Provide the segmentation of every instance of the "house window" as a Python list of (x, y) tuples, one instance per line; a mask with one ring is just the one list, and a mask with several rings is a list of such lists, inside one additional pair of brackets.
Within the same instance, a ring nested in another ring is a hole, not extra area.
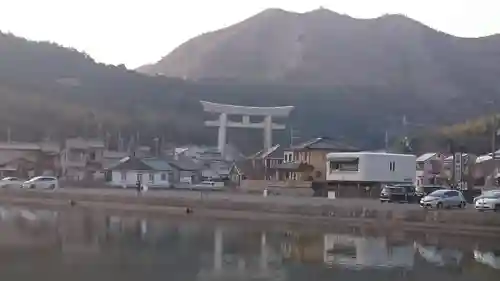
[(425, 164), (424, 162), (417, 162), (416, 170), (418, 171), (422, 171), (424, 170)]
[(351, 159), (348, 159), (344, 160), (333, 160), (329, 162), (330, 173), (337, 171), (344, 171), (355, 172), (359, 171), (359, 159), (355, 159), (349, 160)]
[(121, 179), (122, 181), (126, 181), (126, 179), (127, 173), (123, 171), (121, 173)]
[(166, 181), (167, 179), (167, 174), (165, 173), (161, 173), (161, 181)]
[(150, 182), (154, 182), (154, 173), (149, 173), (149, 180)]

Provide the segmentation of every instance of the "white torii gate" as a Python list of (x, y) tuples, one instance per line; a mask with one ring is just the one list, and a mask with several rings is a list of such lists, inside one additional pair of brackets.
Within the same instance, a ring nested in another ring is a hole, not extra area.
[[(225, 156), (225, 150), (227, 135), (227, 128), (239, 128), (260, 129), (264, 129), (264, 150), (267, 151), (272, 147), (272, 130), (282, 130), (286, 129), (286, 125), (273, 123), (272, 117), (279, 117), (283, 118), (288, 117), (294, 106), (270, 107), (257, 107), (241, 106), (215, 103), (206, 101), (201, 101), (201, 103), (205, 112), (220, 114), (218, 120), (213, 120), (205, 121), (205, 126), (210, 127), (218, 127), (218, 148), (222, 155)], [(250, 116), (260, 116), (264, 117), (264, 121), (259, 123), (250, 123)], [(242, 116), (241, 122), (237, 122), (228, 120), (228, 115), (238, 115)]]

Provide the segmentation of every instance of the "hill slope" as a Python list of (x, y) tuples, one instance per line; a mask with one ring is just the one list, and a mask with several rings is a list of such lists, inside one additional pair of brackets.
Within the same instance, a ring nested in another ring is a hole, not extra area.
[[(184, 82), (173, 79), (147, 77), (122, 68), (95, 63), (88, 55), (50, 43), (29, 41), (9, 34), (0, 33), (0, 140), (4, 141), (6, 128), (11, 126), (13, 139), (19, 141), (30, 141), (48, 137), (59, 139), (67, 136), (86, 135), (90, 137), (101, 137), (107, 132), (116, 136), (119, 130), (125, 137), (139, 131), (150, 141), (156, 134), (162, 134), (172, 141), (199, 141), (205, 136), (198, 130), (191, 131), (186, 128), (202, 128), (198, 105), (178, 89), (185, 87)], [(182, 118), (182, 124), (178, 123), (178, 118)]]
[[(143, 144), (153, 144), (153, 137), (164, 136), (166, 140), (180, 144), (187, 143), (215, 144), (217, 131), (203, 127), (203, 120), (209, 118), (202, 111), (199, 100), (254, 106), (273, 106), (292, 105), (296, 107), (288, 121), (304, 140), (311, 137), (326, 136), (341, 138), (354, 145), (369, 148), (377, 148), (383, 145), (385, 129), (389, 131), (390, 138), (396, 138), (403, 132), (402, 119), (405, 115), (410, 122), (409, 131), (425, 126), (436, 126), (453, 123), (484, 114), (485, 107), (494, 102), (500, 105), (500, 99), (493, 85), (488, 83), (488, 76), (463, 76), (460, 86), (462, 95), (431, 97), (419, 93), (414, 88), (401, 85), (358, 85), (354, 86), (330, 85), (323, 83), (248, 82), (219, 79), (199, 81), (195, 82), (163, 77), (150, 77), (119, 67), (97, 64), (88, 55), (52, 44), (30, 41), (0, 32), (0, 141), (6, 139), (7, 127), (11, 127), (12, 137), (16, 141), (39, 140), (49, 136), (53, 139), (61, 139), (66, 136), (85, 135), (91, 137), (103, 136), (107, 131), (115, 137), (119, 131), (125, 136), (139, 133)], [(247, 131), (228, 132), (228, 140), (251, 153), (262, 147), (262, 130)], [(285, 145), (289, 144), (288, 132), (277, 133), (275, 139)], [(480, 57), (487, 57), (497, 49), (476, 54)], [(484, 78), (484, 83), (473, 84), (475, 77)], [(459, 74), (462, 69), (455, 69)]]
[(436, 31), (413, 20), (399, 15), (389, 15), (374, 19), (356, 19), (323, 9), (301, 14), (275, 9), (269, 9), (233, 26), (196, 37), (183, 44), (155, 64), (138, 68), (141, 72), (196, 80), (219, 79), (253, 82), (291, 83), (348, 87), (380, 87), (414, 93), (435, 99), (453, 98), (475, 91), (493, 91), (500, 95), (500, 40), (500, 36), (472, 39), (458, 38)]

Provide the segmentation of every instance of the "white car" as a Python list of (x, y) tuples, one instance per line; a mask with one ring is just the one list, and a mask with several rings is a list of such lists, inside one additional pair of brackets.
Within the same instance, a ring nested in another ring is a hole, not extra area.
[(485, 197), (490, 197), (492, 195), (496, 194), (500, 194), (500, 190), (487, 190), (489, 191), (485, 191), (480, 195), (478, 196), (473, 199), (474, 205), (476, 202), (476, 201)]
[(20, 178), (12, 177), (7, 177), (0, 180), (0, 188), (21, 188), (23, 184), (24, 181), (19, 179)]
[(59, 186), (58, 179), (54, 177), (46, 176), (38, 176), (40, 177), (35, 177), (23, 183), (22, 187), (24, 188), (37, 189), (57, 189)]
[(461, 191), (448, 189), (438, 190), (433, 192), (421, 199), (420, 205), (425, 208), (431, 207), (432, 208), (450, 208), (454, 207), (461, 208), (465, 208), (467, 203), (465, 198)]
[(210, 189), (218, 188), (222, 188), (224, 187), (224, 183), (223, 182), (209, 181), (202, 181), (202, 182), (193, 186), (194, 188), (198, 188), (203, 189), (203, 188)]
[(500, 193), (496, 192), (491, 192), (493, 193), (486, 193), (480, 196), (474, 200), (475, 202), (475, 206), (476, 210), (480, 211), (491, 210), (498, 212), (500, 212)]

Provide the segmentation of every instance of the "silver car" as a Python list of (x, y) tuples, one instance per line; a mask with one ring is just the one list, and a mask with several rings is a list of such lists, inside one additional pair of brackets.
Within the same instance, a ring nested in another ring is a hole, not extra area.
[(461, 191), (448, 189), (438, 190), (433, 192), (421, 199), (420, 205), (425, 208), (431, 207), (432, 208), (450, 208), (454, 207), (461, 208), (466, 208), (466, 200)]
[(54, 177), (44, 176), (39, 176), (31, 179), (23, 183), (22, 188), (37, 189), (57, 189), (59, 186), (58, 179)]

